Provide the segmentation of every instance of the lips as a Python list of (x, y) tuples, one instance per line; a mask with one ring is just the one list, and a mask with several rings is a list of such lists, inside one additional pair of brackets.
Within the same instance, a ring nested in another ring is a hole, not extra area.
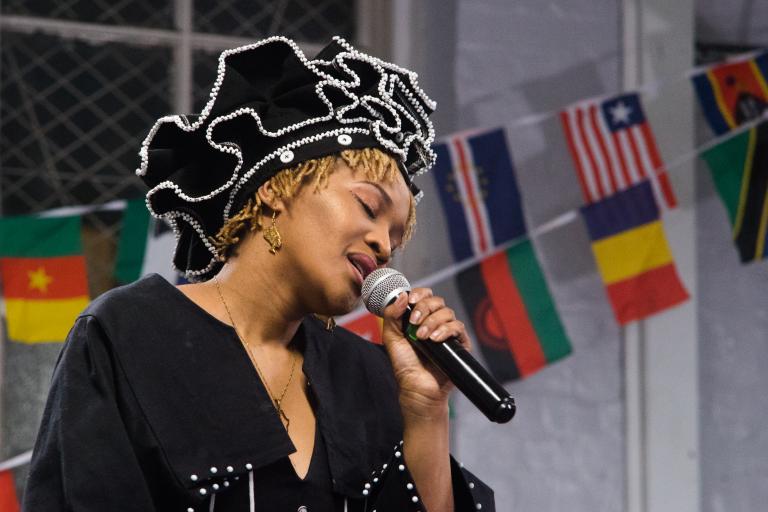
[(353, 253), (348, 256), (348, 259), (353, 266), (360, 273), (360, 282), (362, 282), (371, 272), (377, 268), (374, 260), (370, 257), (361, 253)]

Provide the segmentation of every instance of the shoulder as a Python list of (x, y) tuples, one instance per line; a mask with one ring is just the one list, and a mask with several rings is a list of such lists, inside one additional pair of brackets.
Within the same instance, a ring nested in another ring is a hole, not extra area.
[(166, 304), (173, 294), (181, 293), (173, 289), (173, 285), (157, 274), (151, 274), (129, 284), (111, 289), (93, 300), (81, 315), (94, 317), (105, 320), (117, 314), (124, 315), (144, 311), (160, 304)]

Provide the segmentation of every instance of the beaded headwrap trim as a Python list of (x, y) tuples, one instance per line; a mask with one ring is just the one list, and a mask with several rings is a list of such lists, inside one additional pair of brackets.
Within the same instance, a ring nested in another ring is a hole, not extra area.
[[(437, 157), (430, 146), (436, 136), (429, 116), (437, 105), (419, 87), (416, 73), (358, 51), (339, 36), (313, 60), (309, 60), (295, 42), (282, 36), (274, 36), (253, 44), (224, 51), (219, 57), (217, 75), (208, 100), (200, 115), (167, 115), (156, 122), (143, 142), (139, 152), (141, 163), (136, 172), (150, 187), (146, 200), (151, 215), (169, 222), (178, 240), (173, 264), (191, 280), (209, 279), (219, 263), (217, 250), (209, 240), (242, 204), (243, 198), (280, 169), (313, 158), (355, 147), (379, 147), (396, 158), (417, 202), (422, 196), (411, 180), (431, 167)], [(293, 75), (282, 84), (280, 75), (262, 77), (258, 65), (270, 58)], [(283, 108), (288, 94), (307, 109)], [(243, 104), (229, 105), (242, 98)]]

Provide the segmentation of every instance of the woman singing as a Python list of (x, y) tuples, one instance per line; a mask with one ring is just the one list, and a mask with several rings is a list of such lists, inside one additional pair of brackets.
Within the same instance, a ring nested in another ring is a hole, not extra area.
[(435, 512), (494, 510), (493, 492), (449, 456), (448, 395), (452, 385), (441, 372), (418, 357), (402, 333), (399, 320), (409, 301), (416, 311), (409, 317), (424, 342), (441, 342), (454, 335), (469, 347), (467, 332), (441, 298), (422, 288), (403, 295), (385, 310), (382, 348), (333, 325), (333, 317), (350, 312), (359, 302), (362, 280), (373, 270), (388, 263), (413, 232), (418, 191), (411, 179), (432, 166), (434, 132), (428, 117), (435, 105), (418, 86), (415, 73), (361, 53), (339, 37), (310, 61), (292, 40), (276, 37), (223, 53), (208, 104), (199, 115), (161, 117), (141, 147), (138, 173), (149, 187), (147, 204), (152, 214), (169, 222), (178, 236), (174, 265), (195, 283), (176, 287), (155, 274), (100, 296), (77, 319), (57, 364), (26, 487), (25, 512), (69, 511), (254, 512), (428, 511)]

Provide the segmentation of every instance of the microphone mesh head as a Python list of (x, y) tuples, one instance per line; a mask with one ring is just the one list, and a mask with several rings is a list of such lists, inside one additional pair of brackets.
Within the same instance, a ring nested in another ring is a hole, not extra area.
[(383, 316), (383, 311), (389, 303), (399, 295), (402, 291), (410, 291), (410, 284), (403, 274), (396, 270), (391, 268), (381, 268), (373, 271), (366, 277), (362, 285), (361, 295), (367, 309), (372, 313), (378, 316)]

